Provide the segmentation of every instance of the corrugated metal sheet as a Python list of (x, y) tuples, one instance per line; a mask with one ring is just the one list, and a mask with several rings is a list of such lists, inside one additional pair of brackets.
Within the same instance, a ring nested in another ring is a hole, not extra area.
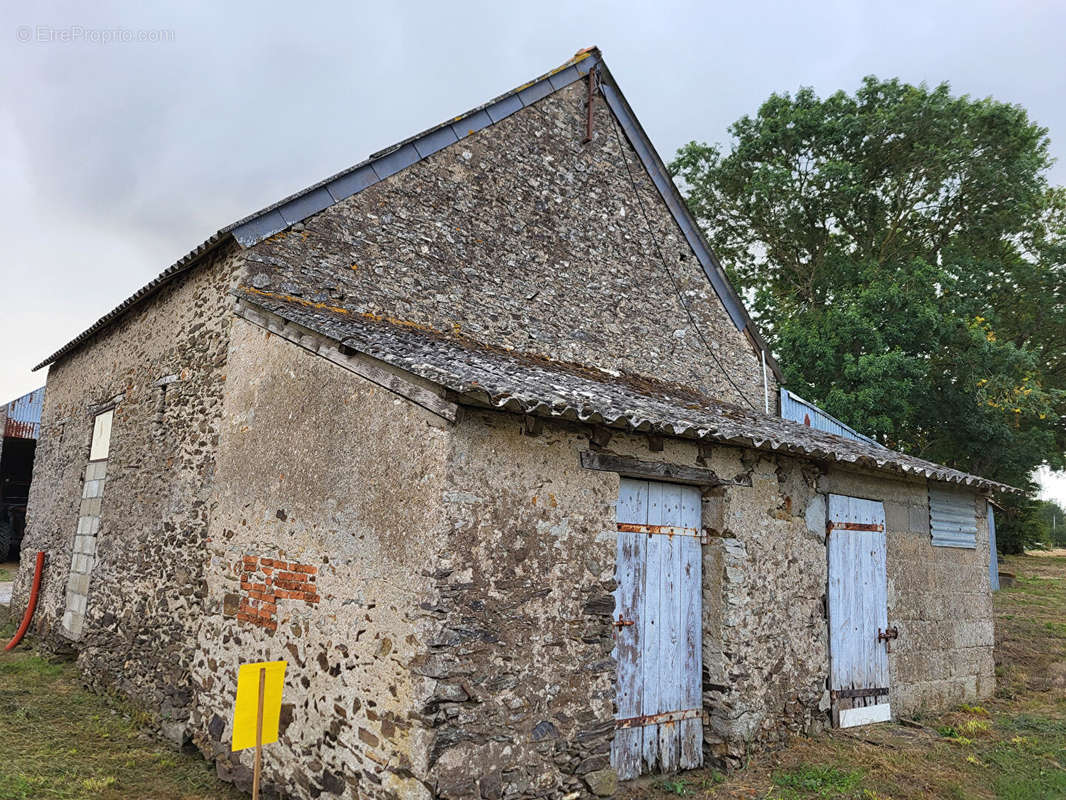
[(990, 573), (990, 586), (992, 591), (998, 591), (1000, 587), (998, 569), (996, 537), (994, 507), (991, 503), (987, 503), (987, 513), (989, 533), (990, 551), (990, 563), (989, 567)]
[(815, 405), (784, 388), (780, 389), (781, 418), (788, 419), (825, 432), (883, 447), (879, 442), (862, 434), (825, 412)]
[(976, 496), (974, 492), (957, 489), (943, 484), (929, 483), (930, 525), (933, 546), (976, 549)]
[(27, 439), (35, 439), (39, 438), (41, 418), (45, 391), (45, 386), (40, 388), (12, 401), (5, 406), (6, 418), (3, 433), (4, 437)]

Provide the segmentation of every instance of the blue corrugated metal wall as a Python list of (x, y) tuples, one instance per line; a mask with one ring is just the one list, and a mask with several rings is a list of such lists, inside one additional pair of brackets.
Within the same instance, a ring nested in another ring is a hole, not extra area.
[(990, 561), (989, 569), (990, 571), (990, 584), (992, 591), (998, 591), (1000, 587), (998, 569), (997, 551), (994, 508), (992, 504), (988, 502), (987, 507), (987, 512), (989, 533), (990, 551), (989, 555)]
[(5, 406), (6, 420), (3, 433), (4, 437), (31, 439), (39, 439), (41, 415), (42, 416), (45, 387), (40, 388), (12, 401)]
[(782, 387), (780, 393), (781, 417), (804, 424), (810, 427), (847, 438), (864, 441), (877, 446), (884, 447), (871, 438), (859, 433), (850, 427), (823, 411), (815, 405)]

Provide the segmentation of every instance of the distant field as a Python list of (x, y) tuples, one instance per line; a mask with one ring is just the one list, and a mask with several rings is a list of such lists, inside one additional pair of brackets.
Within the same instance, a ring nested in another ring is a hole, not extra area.
[(1017, 584), (996, 594), (996, 667), (998, 688), (995, 697), (978, 707), (963, 706), (946, 713), (919, 717), (910, 725), (888, 724), (828, 733), (814, 739), (795, 739), (786, 749), (753, 759), (746, 768), (726, 776), (709, 769), (670, 778), (648, 778), (627, 790), (626, 797), (648, 800), (679, 796), (729, 799), (802, 800), (809, 798), (840, 798), (848, 800), (918, 800), (922, 798), (1036, 800), (1066, 797), (1066, 551), (1009, 558), (1007, 568), (1018, 576)]

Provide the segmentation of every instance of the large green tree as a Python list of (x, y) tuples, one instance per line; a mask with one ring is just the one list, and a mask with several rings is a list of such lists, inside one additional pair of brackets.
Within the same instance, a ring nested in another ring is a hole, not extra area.
[(1034, 467), (1044, 461), (1059, 469), (1064, 465), (1066, 397), (1066, 195), (1047, 183), (1049, 135), (1017, 105), (953, 96), (947, 83), (931, 88), (869, 77), (853, 95), (841, 91), (822, 99), (810, 89), (770, 97), (754, 115), (733, 124), (729, 149), (693, 142), (680, 149), (671, 166), (694, 213), (777, 352), (789, 386), (848, 423), (895, 448), (1024, 487)]

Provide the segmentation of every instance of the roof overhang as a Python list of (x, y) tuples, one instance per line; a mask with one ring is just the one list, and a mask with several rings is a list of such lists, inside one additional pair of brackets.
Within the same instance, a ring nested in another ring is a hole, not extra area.
[(447, 400), (464, 405), (598, 425), (675, 438), (699, 440), (790, 455), (851, 469), (867, 470), (960, 485), (984, 492), (1018, 492), (1016, 488), (862, 441), (849, 439), (786, 420), (719, 402), (687, 387), (643, 376), (618, 373), (506, 349), (401, 320), (393, 320), (247, 287), (235, 290), (243, 317), (306, 347), (306, 337), (319, 337), (348, 352), (357, 352), (446, 390)]

